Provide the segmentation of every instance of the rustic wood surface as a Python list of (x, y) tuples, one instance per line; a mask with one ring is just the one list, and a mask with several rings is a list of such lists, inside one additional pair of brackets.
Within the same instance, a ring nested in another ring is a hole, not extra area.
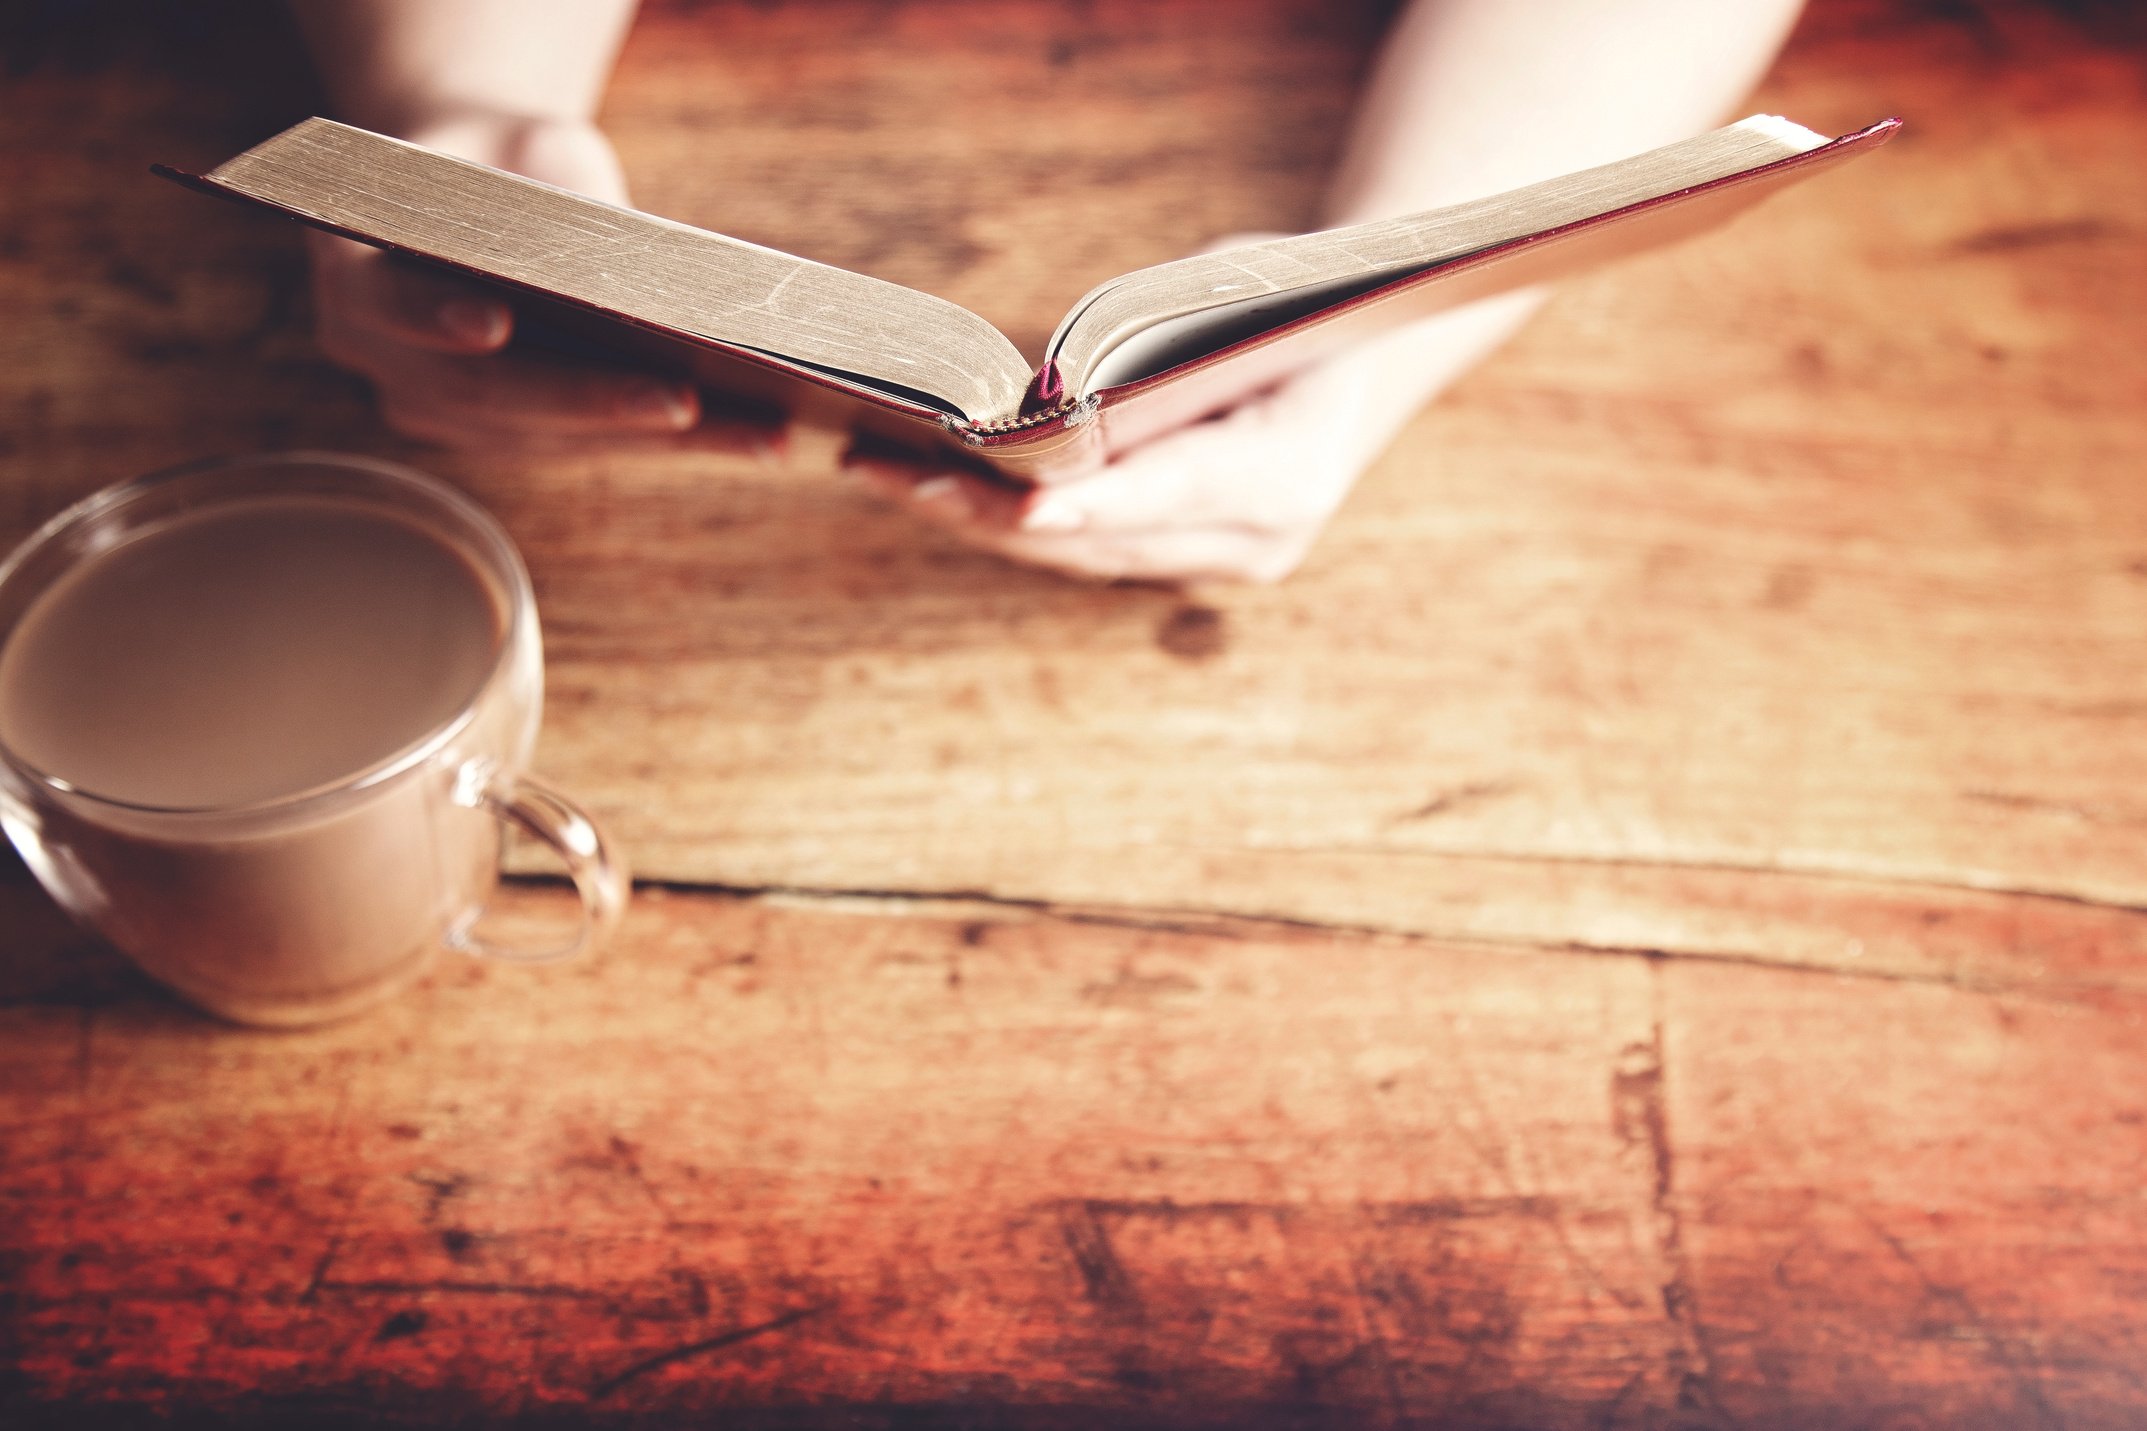
[[(2147, 30), (2130, 4), (1819, 0), (1754, 105), (1838, 129), (1901, 112), (1912, 126), (1891, 149), (1696, 245), (1575, 283), (1524, 336), (1405, 433), (1296, 580), (1271, 591), (1083, 587), (962, 551), (884, 508), (837, 472), (827, 443), (522, 458), (426, 452), (383, 435), (357, 386), (312, 353), (292, 235), (144, 178), (147, 162), (212, 163), (316, 105), (286, 27), (264, 6), (26, 6), (0, 28), (0, 542), (105, 482), (208, 453), (300, 445), (382, 452), (450, 475), (498, 512), (530, 558), (547, 624), (551, 703), (540, 763), (611, 825), (648, 879), (618, 946), (585, 966), (529, 973), (458, 962), (380, 1014), (299, 1036), (235, 1032), (188, 1014), (63, 920), (15, 864), (0, 869), (0, 1424), (463, 1424), (2119, 1427), (2147, 1418), (2147, 397)], [(1034, 346), (1090, 283), (1225, 232), (1305, 219), (1381, 16), (1376, 4), (679, 3), (643, 17), (607, 115), (647, 208), (944, 293)], [(563, 895), (532, 881), (505, 897), (509, 920), (563, 918)]]

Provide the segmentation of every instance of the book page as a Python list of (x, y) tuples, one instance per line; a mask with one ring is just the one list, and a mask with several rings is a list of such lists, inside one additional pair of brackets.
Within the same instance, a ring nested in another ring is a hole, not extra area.
[(996, 328), (960, 306), (912, 289), (634, 211), (333, 121), (311, 118), (208, 174), (209, 182), (325, 226), (637, 322), (759, 352), (907, 398), (920, 393), (952, 415), (977, 420), (1012, 415), (1032, 375), (1032, 367)]
[(1049, 349), (1072, 392), (1088, 394), (1150, 377), (1395, 280), (1482, 252), (1821, 148), (1828, 138), (1775, 116), (1755, 116), (1737, 124), (1621, 161), (1450, 208), (1190, 257), (1122, 276), (1093, 289), (1063, 322)]

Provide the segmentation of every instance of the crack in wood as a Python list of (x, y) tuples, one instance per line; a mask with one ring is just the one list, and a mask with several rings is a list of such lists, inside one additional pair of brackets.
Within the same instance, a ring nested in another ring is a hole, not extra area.
[(1099, 1312), (1113, 1319), (1137, 1320), (1141, 1314), (1141, 1302), (1118, 1255), (1104, 1218), (1110, 1207), (1091, 1201), (1075, 1201), (1059, 1206), (1059, 1230), (1081, 1279), (1084, 1295)]
[(1651, 1019), (1648, 1040), (1626, 1045), (1613, 1069), (1610, 1088), (1613, 1132), (1622, 1144), (1644, 1158), (1651, 1178), (1649, 1213), (1662, 1266), (1661, 1309), (1674, 1334), (1666, 1369), (1676, 1390), (1678, 1411), (1712, 1425), (1725, 1425), (1729, 1419), (1715, 1390), (1715, 1366), (1709, 1337), (1694, 1295), (1676, 1192), (1676, 1157), (1669, 1126), (1665, 1088), (1664, 1024), (1661, 1001), (1659, 969), (1650, 976)]
[[(1475, 931), (1444, 932), (1396, 925), (1186, 907), (1091, 905), (970, 888), (917, 889), (734, 883), (654, 878), (636, 880), (636, 887), (688, 895), (744, 900), (785, 900), (803, 905), (871, 902), (899, 906), (967, 906), (1013, 911), (1070, 924), (1217, 938), (1289, 934), (1522, 950), (1539, 953), (1700, 963), (1842, 979), (1938, 987), (1979, 994), (1999, 994), (2064, 1003), (2107, 992), (2140, 992), (2134, 985), (2093, 981), (2007, 980), (1866, 964), (1847, 966), (1791, 961), (1750, 954), (1491, 934)], [(1955, 893), (2047, 900), (2116, 913), (2147, 916), (2147, 907), (2118, 904), (2060, 893), (1933, 884), (1927, 888)], [(1808, 872), (1675, 864), (1661, 868), (1825, 878), (1902, 887), (1898, 882), (1850, 876), (1815, 876)], [(532, 887), (564, 887), (564, 877), (545, 874), (507, 875), (505, 883)]]
[[(324, 1249), (298, 1299), (301, 1304), (314, 1302), (324, 1285), (328, 1270), (339, 1255), (359, 1195), (354, 1185), (345, 1191), (329, 1229)], [(339, 1087), (323, 1148), (332, 1153), (343, 1131), (350, 1098), (350, 1084), (346, 1082)]]
[(1263, 854), (1432, 859), (1455, 862), (1641, 871), (1662, 874), (1725, 874), (1763, 879), (1778, 878), (1960, 896), (1982, 896), (2046, 901), (2124, 915), (2147, 916), (2147, 899), (2113, 898), (2023, 883), (1991, 882), (1857, 870), (1817, 864), (1767, 863), (1729, 859), (1650, 859), (1617, 855), (1523, 850), (1420, 848), (1340, 844), (1262, 847)]
[(607, 1136), (612, 1161), (641, 1192), (668, 1231), (676, 1235), (680, 1229), (679, 1219), (641, 1166), (637, 1146), (615, 1132)]
[(1463, 808), (1499, 798), (1517, 791), (1519, 787), (1515, 782), (1504, 780), (1486, 780), (1467, 783), (1435, 792), (1422, 804), (1389, 820), (1389, 828), (1434, 818)]
[(733, 1329), (647, 1357), (630, 1365), (592, 1388), (590, 1394), (591, 1401), (605, 1399), (639, 1378), (678, 1362), (729, 1348), (783, 1329), (824, 1313), (832, 1308), (833, 1303), (823, 1303), (795, 1309), (764, 1321)]
[(2110, 804), (2067, 801), (2000, 791), (1971, 789), (1960, 791), (1962, 799), (2024, 812), (2049, 814), (2089, 824), (2118, 827), (2147, 827), (2147, 810)]
[[(1203, 1200), (1091, 1198), (1045, 1204), (1057, 1212), (1075, 1208), (1093, 1218), (1131, 1219), (1148, 1218), (1168, 1223), (1214, 1218), (1242, 1221), (1257, 1216), (1284, 1222), (1320, 1209), (1322, 1204), (1251, 1200)], [(1426, 1225), (1469, 1218), (1540, 1217), (1558, 1210), (1558, 1198), (1524, 1195), (1386, 1200), (1357, 1200), (1323, 1205), (1346, 1208), (1373, 1225)]]
[(307, 1304), (315, 1301), (326, 1284), (326, 1274), (340, 1253), (343, 1233), (339, 1225), (331, 1234), (322, 1254), (316, 1262), (307, 1281), (298, 1298), (299, 1304)]

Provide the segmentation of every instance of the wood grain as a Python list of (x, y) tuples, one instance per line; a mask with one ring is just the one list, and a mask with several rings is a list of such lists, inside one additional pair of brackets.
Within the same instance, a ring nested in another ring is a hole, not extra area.
[[(602, 1423), (735, 1412), (776, 1424), (1240, 1424), (1530, 1426), (2123, 1423), (2139, 1406), (2136, 1289), (2143, 1253), (2136, 994), (2082, 1005), (1804, 973), (1487, 949), (1387, 936), (1161, 933), (974, 908), (896, 919), (653, 892), (632, 915), (624, 954), (556, 972), (455, 964), (378, 1016), (311, 1034), (236, 1037), (160, 1001), (113, 967), (100, 986), (2, 1006), (9, 1314), (18, 1413), (182, 1407), (251, 1425), (363, 1406), (418, 1421), (548, 1415)], [(509, 915), (529, 928), (568, 916), (563, 894), (517, 891)]]
[[(1887, 152), (1686, 249), (1589, 278), (1397, 442), (1300, 577), (1273, 591), (1084, 587), (957, 550), (851, 486), (825, 443), (533, 455), (433, 453), (384, 436), (359, 386), (313, 354), (293, 236), (147, 179), (147, 163), (211, 164), (316, 106), (275, 9), (115, 2), (0, 19), (0, 543), (101, 484), (205, 453), (308, 444), (400, 456), (452, 476), (503, 517), (534, 569), (548, 634), (547, 773), (594, 804), (649, 878), (619, 946), (593, 964), (533, 974), (458, 962), (379, 1015), (301, 1036), (239, 1034), (179, 1010), (0, 867), (0, 1425), (1374, 1426), (2134, 1426), (2142, 1417), (2141, 999), (2147, 996), (2147, 349), (2143, 351), (2147, 34), (2126, 5), (1818, 0), (1754, 105), (1840, 129), (1898, 111), (1911, 127)], [(606, 113), (646, 207), (945, 294), (1033, 346), (1095, 280), (1238, 230), (1307, 216), (1383, 10), (1376, 4), (677, 3), (643, 17)], [(517, 885), (507, 918), (563, 918), (558, 891)]]
[(1842, 999), (1822, 982), (1757, 971), (1668, 965), (1662, 981), (1666, 1119), (1677, 1149), (1675, 1174), (1695, 1325), (1703, 1327), (1710, 1391), (1725, 1423), (1744, 1425), (1840, 1425), (1853, 1405), (1857, 1424), (1999, 1427), (2120, 1426), (2138, 1421), (2143, 1398), (2142, 1249), (2138, 1192), (2147, 1146), (2137, 1047), (2141, 1009), (2132, 997), (2092, 1010), (1899, 985), (1874, 998)]

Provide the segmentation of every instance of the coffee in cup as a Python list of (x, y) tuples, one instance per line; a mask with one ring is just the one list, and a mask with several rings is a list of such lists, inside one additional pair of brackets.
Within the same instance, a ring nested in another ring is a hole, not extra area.
[(626, 892), (620, 861), (582, 812), (525, 775), (541, 704), (540, 648), (529, 581), (503, 532), (465, 497), (409, 470), (357, 459), (299, 454), (188, 468), (101, 493), (53, 520), (0, 568), (0, 823), (53, 896), (153, 975), (199, 1006), (244, 1023), (312, 1023), (361, 1009), (417, 978), (441, 948), (477, 947), (472, 928), (497, 877), (502, 820), (529, 830), (558, 847), (585, 898), (585, 940), (615, 919)]

